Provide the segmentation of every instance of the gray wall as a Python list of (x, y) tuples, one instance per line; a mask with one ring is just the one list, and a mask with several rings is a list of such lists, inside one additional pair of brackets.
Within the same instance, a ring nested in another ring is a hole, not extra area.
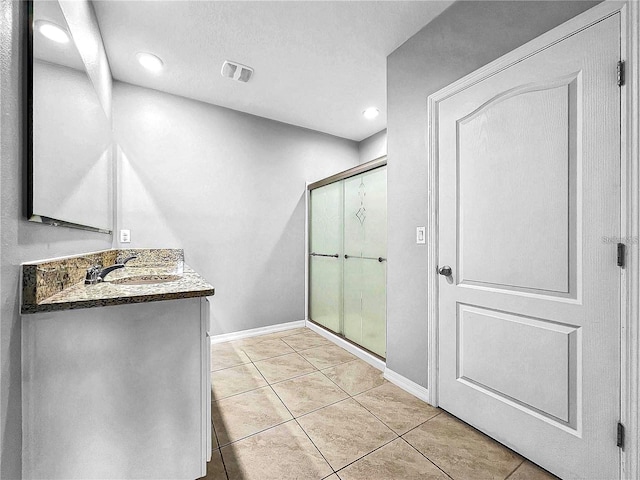
[(426, 226), (428, 217), (427, 193), (427, 97), (436, 91), (593, 6), (599, 2), (563, 1), (543, 2), (527, 1), (467, 1), (455, 3), (388, 57), (388, 99), (388, 334), (387, 367), (421, 385), (426, 387), (427, 375), (427, 247), (415, 244), (415, 226)]
[(305, 181), (312, 182), (359, 164), (358, 143), (191, 100), (114, 81), (114, 125), (116, 141), (120, 146), (118, 169), (119, 203), (118, 209), (121, 228), (131, 229), (131, 247), (184, 247), (186, 262), (213, 284), (216, 290), (211, 307), (213, 334), (220, 334), (304, 319), (305, 217)]
[(378, 158), (387, 154), (387, 130), (385, 129), (359, 142), (358, 146), (360, 163), (364, 163)]
[(0, 235), (0, 443), (0, 479), (19, 479), (21, 475), (21, 369), (19, 297), (19, 264), (25, 261), (108, 248), (112, 245), (112, 236), (64, 228), (58, 228), (27, 222), (22, 218), (22, 192), (21, 188), (22, 170), (22, 106), (21, 102), (23, 73), (20, 60), (22, 54), (21, 35), (22, 3), (8, 0), (1, 0), (0, 7)]

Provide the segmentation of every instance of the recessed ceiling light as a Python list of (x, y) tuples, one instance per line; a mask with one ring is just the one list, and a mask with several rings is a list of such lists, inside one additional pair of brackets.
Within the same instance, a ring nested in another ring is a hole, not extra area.
[(379, 114), (379, 110), (374, 107), (370, 107), (365, 110), (364, 110), (362, 114), (366, 119), (371, 120), (375, 119)]
[(36, 22), (36, 27), (40, 33), (49, 39), (58, 43), (68, 43), (70, 39), (69, 35), (64, 29), (57, 25), (47, 21), (40, 20)]
[(148, 70), (153, 72), (157, 72), (162, 69), (164, 64), (162, 60), (157, 56), (153, 54), (145, 52), (139, 52), (135, 55), (138, 61), (142, 66)]

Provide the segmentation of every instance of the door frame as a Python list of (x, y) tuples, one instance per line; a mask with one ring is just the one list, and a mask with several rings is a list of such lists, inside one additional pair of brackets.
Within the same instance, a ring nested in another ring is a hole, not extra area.
[[(438, 234), (438, 103), (466, 88), (483, 80), (616, 13), (621, 13), (621, 57), (625, 64), (625, 83), (621, 88), (621, 237), (627, 246), (626, 265), (621, 270), (621, 309), (620, 368), (621, 390), (620, 421), (626, 428), (625, 448), (620, 451), (620, 478), (640, 478), (640, 389), (640, 327), (638, 320), (640, 313), (640, 261), (639, 256), (640, 212), (640, 167), (639, 162), (640, 102), (640, 3), (635, 0), (618, 1), (606, 0), (601, 3), (429, 96), (427, 100), (428, 130), (428, 257), (427, 261), (428, 283), (427, 299), (428, 349), (428, 375), (427, 382), (429, 403), (438, 407), (438, 314), (438, 275), (437, 271), (439, 243)], [(612, 81), (615, 81), (615, 65), (612, 64)]]

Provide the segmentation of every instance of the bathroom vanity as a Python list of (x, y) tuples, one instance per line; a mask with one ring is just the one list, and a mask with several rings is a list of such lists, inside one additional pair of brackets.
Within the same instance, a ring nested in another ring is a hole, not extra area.
[[(214, 288), (182, 262), (182, 250), (138, 250), (112, 250), (51, 261), (23, 264), (22, 336), (23, 478), (74, 479), (114, 479), (149, 478), (194, 479), (204, 476), (211, 451), (209, 320), (207, 296), (213, 295)], [(85, 285), (86, 270), (97, 265), (107, 267), (132, 254), (138, 257), (110, 273), (99, 284)]]

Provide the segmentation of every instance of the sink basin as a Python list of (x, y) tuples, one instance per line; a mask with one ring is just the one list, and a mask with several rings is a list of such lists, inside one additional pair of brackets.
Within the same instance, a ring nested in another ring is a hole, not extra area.
[(157, 275), (155, 276), (138, 276), (128, 277), (111, 280), (110, 279), (109, 283), (121, 285), (144, 285), (164, 283), (175, 281), (181, 279), (181, 275)]

